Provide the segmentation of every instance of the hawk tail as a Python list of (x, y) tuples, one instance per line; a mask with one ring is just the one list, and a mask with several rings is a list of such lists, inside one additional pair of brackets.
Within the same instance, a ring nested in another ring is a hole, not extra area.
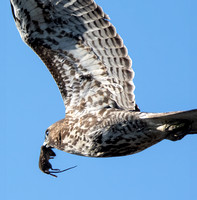
[(184, 111), (171, 112), (165, 113), (157, 113), (153, 114), (153, 113), (148, 114), (149, 116), (147, 117), (157, 123), (157, 130), (167, 133), (166, 138), (167, 139), (174, 141), (182, 139), (185, 135), (192, 134), (197, 134), (197, 109), (194, 110)]

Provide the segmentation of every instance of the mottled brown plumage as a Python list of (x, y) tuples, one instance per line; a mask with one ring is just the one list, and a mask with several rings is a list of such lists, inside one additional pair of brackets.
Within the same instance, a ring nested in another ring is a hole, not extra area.
[(181, 139), (187, 134), (192, 134), (197, 133), (197, 110), (182, 112), (160, 113), (156, 114), (152, 113), (145, 113), (141, 112), (135, 102), (133, 78), (134, 73), (131, 67), (132, 62), (120, 36), (118, 35), (114, 26), (110, 23), (109, 18), (97, 4), (92, 0), (11, 0), (11, 5), (14, 18), (18, 29), (22, 38), (38, 55), (46, 65), (58, 85), (66, 108), (66, 118), (50, 126), (47, 130), (44, 143), (41, 148), (40, 163), (40, 169), (47, 174), (53, 173), (49, 159), (55, 155), (51, 148), (56, 148), (74, 154), (93, 157), (106, 157), (130, 155), (141, 151), (159, 142), (164, 139), (169, 139), (175, 141)]

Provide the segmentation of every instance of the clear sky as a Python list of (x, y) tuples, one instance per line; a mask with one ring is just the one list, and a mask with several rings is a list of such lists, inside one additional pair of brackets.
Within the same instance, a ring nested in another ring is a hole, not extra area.
[[(0, 21), (1, 28), (0, 35), (0, 55), (1, 59), (0, 68), (0, 89), (1, 93), (0, 106), (1, 143), (0, 147), (1, 157), (0, 166), (1, 170), (0, 187), (0, 199), (6, 200), (65, 199), (74, 200), (78, 199), (91, 200), (111, 200), (145, 200), (167, 200), (193, 200), (197, 199), (197, 135), (189, 136), (178, 142), (164, 141), (140, 153), (130, 156), (115, 158), (89, 158), (72, 155), (56, 150), (57, 158), (52, 162), (54, 167), (63, 169), (71, 166), (78, 165), (75, 169), (59, 175), (57, 179), (41, 173), (38, 167), (38, 162), (40, 147), (44, 140), (44, 133), (47, 127), (64, 117), (64, 105), (57, 87), (48, 70), (34, 52), (22, 42), (14, 23), (11, 13), (9, 2), (4, 0), (1, 4)], [(196, 10), (197, 0), (167, 0), (163, 1), (153, 0), (96, 0), (110, 17), (118, 32), (124, 40), (133, 61), (133, 68), (135, 72), (136, 100), (142, 111), (149, 112), (162, 112), (193, 109), (197, 108), (197, 14)]]

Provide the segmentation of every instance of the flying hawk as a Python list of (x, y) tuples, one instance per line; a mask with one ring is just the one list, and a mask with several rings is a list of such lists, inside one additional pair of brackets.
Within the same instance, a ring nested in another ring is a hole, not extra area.
[(133, 79), (134, 73), (131, 67), (132, 63), (122, 39), (117, 33), (115, 27), (110, 23), (109, 18), (97, 4), (92, 0), (10, 0), (14, 19), (22, 39), (28, 45), (34, 50), (46, 65), (56, 82), (61, 93), (66, 109), (66, 117), (52, 125), (45, 131), (45, 140), (41, 150), (39, 164), (41, 170), (45, 173), (49, 174), (63, 172), (58, 169), (54, 170), (48, 160), (55, 156), (52, 147), (70, 153), (84, 156), (97, 157), (104, 157), (123, 156), (133, 154), (141, 151), (165, 139), (175, 141), (181, 139), (188, 134), (193, 134), (197, 133), (197, 110), (181, 112), (159, 113), (150, 113), (140, 112), (135, 100)]

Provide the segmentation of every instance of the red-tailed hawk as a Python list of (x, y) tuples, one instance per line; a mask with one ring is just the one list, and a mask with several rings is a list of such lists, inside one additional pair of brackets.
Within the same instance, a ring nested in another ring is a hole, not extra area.
[(48, 174), (63, 172), (59, 170), (53, 170), (48, 160), (56, 155), (51, 148), (56, 148), (63, 151), (74, 154), (93, 157), (106, 157), (130, 155), (141, 151), (165, 139), (176, 141), (183, 138), (185, 135), (197, 133), (197, 110), (181, 112), (159, 113), (149, 113), (141, 112), (135, 102), (133, 78), (134, 73), (131, 67), (132, 63), (122, 39), (117, 33), (115, 28), (110, 22), (108, 17), (98, 5), (92, 0), (11, 0), (11, 6), (15, 22), (21, 36), (25, 43), (29, 45), (38, 55), (46, 65), (56, 82), (61, 93), (66, 109), (66, 117), (52, 125), (46, 130), (44, 143), (41, 149), (39, 166), (42, 171)]

